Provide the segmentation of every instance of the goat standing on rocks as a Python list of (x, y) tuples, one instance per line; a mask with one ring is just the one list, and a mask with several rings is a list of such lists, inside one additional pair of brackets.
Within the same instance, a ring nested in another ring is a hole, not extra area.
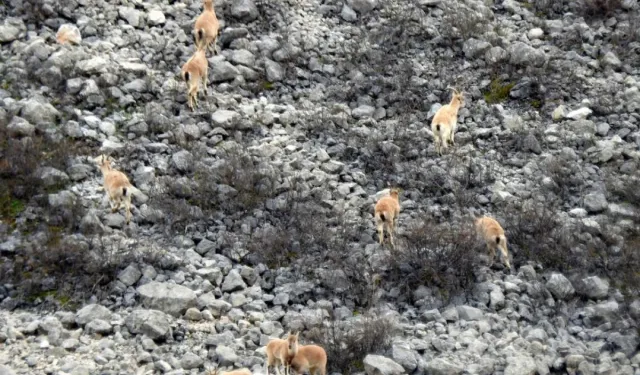
[(196, 51), (182, 67), (181, 72), (182, 77), (187, 85), (188, 104), (192, 111), (198, 104), (198, 97), (197, 99), (201, 81), (204, 87), (203, 89), (205, 96), (207, 95), (208, 73), (208, 61), (206, 57), (204, 48), (200, 46)]
[(503, 256), (503, 261), (506, 267), (510, 269), (511, 268), (509, 260), (509, 256), (507, 246), (507, 241), (504, 230), (496, 220), (487, 216), (483, 216), (474, 220), (477, 233), (483, 238), (486, 243), (491, 259), (491, 263), (492, 265), (496, 254), (496, 248), (500, 249)]
[(286, 340), (280, 339), (273, 339), (266, 345), (267, 362), (266, 375), (269, 375), (269, 367), (275, 367), (277, 375), (280, 375), (279, 367), (281, 363), (284, 367), (285, 375), (289, 374), (291, 360), (298, 353), (298, 333), (293, 334), (289, 333)]
[(112, 168), (111, 164), (114, 160), (111, 156), (101, 155), (93, 159), (98, 164), (103, 176), (103, 187), (106, 192), (109, 199), (111, 208), (114, 213), (118, 211), (123, 200), (126, 211), (126, 223), (129, 224), (131, 217), (131, 199), (135, 189), (125, 174)]
[(317, 345), (303, 345), (298, 347), (297, 353), (291, 361), (291, 367), (295, 374), (301, 374), (307, 372), (311, 375), (326, 375), (327, 356), (325, 350), (321, 347)]
[(213, 0), (204, 0), (204, 11), (197, 17), (194, 27), (194, 33), (195, 43), (198, 48), (207, 49), (213, 49), (213, 53), (217, 55), (217, 38), (219, 31), (219, 22), (217, 18), (213, 4)]
[(453, 93), (450, 103), (443, 106), (437, 111), (432, 120), (431, 126), (437, 153), (442, 156), (442, 149), (447, 150), (447, 144), (449, 141), (453, 147), (454, 143), (454, 137), (457, 126), (457, 117), (459, 109), (464, 103), (463, 93), (453, 88), (452, 87)]
[(374, 208), (374, 215), (379, 236), (379, 243), (383, 245), (385, 226), (389, 235), (391, 245), (395, 248), (393, 234), (398, 218), (400, 210), (399, 197), (399, 189), (395, 188), (390, 190), (390, 194), (379, 199)]

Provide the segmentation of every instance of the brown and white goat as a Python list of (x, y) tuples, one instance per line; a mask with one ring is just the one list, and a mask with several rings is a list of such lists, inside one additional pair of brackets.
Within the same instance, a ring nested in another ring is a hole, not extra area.
[(504, 230), (496, 220), (487, 216), (483, 216), (475, 219), (475, 225), (476, 231), (483, 239), (486, 243), (491, 259), (492, 265), (495, 258), (496, 252), (496, 248), (501, 250), (503, 262), (507, 268), (511, 268), (509, 260), (509, 255), (507, 247), (507, 241)]
[(182, 67), (181, 74), (187, 86), (188, 104), (192, 111), (198, 104), (198, 97), (197, 99), (201, 81), (202, 81), (205, 96), (207, 95), (208, 73), (208, 61), (203, 48), (198, 47), (196, 51)]
[(195, 43), (198, 48), (206, 49), (208, 50), (213, 49), (213, 53), (217, 55), (217, 39), (219, 31), (219, 22), (216, 15), (213, 3), (213, 0), (204, 0), (204, 7), (203, 11), (196, 20), (194, 27), (194, 33)]
[(374, 215), (376, 223), (376, 226), (379, 237), (379, 243), (383, 244), (385, 227), (389, 235), (391, 245), (395, 247), (393, 234), (396, 226), (400, 210), (399, 195), (399, 189), (394, 188), (390, 190), (390, 194), (379, 199), (375, 205), (374, 210)]
[(108, 197), (112, 212), (117, 212), (119, 209), (123, 200), (126, 211), (126, 223), (129, 224), (131, 217), (131, 199), (135, 189), (125, 174), (112, 168), (111, 164), (114, 160), (111, 156), (101, 155), (93, 159), (97, 164), (103, 175), (103, 187)]
[(460, 107), (464, 105), (463, 93), (452, 88), (453, 92), (450, 103), (443, 106), (437, 111), (432, 120), (431, 126), (437, 153), (442, 156), (442, 149), (446, 150), (448, 141), (454, 146), (454, 138), (457, 127), (457, 117)]
[(297, 352), (291, 361), (291, 367), (295, 374), (301, 374), (307, 372), (311, 375), (326, 375), (327, 356), (325, 350), (321, 347), (317, 345), (300, 345)]
[(280, 375), (279, 365), (283, 365), (284, 367), (285, 375), (289, 374), (290, 363), (292, 359), (298, 351), (298, 333), (293, 334), (289, 333), (286, 340), (284, 339), (271, 339), (266, 346), (267, 362), (266, 375), (269, 375), (269, 367), (275, 367), (276, 371), (276, 374)]

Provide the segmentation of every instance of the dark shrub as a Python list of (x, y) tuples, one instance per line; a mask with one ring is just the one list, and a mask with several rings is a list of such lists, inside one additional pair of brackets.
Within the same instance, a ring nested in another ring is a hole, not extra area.
[(445, 300), (465, 290), (474, 280), (474, 269), (478, 266), (478, 253), (485, 250), (477, 239), (473, 225), (473, 220), (463, 224), (457, 225), (448, 223), (440, 224), (428, 219), (411, 226), (400, 241), (397, 249), (391, 251), (389, 277), (403, 288), (407, 294), (411, 294), (419, 285), (436, 286)]
[(364, 370), (363, 361), (367, 354), (377, 353), (387, 349), (391, 345), (391, 340), (397, 328), (392, 321), (387, 318), (370, 315), (362, 315), (345, 322), (333, 319), (324, 322), (320, 325), (312, 326), (308, 331), (303, 333), (305, 344), (315, 344), (324, 348), (328, 356), (327, 372), (339, 372), (346, 375)]

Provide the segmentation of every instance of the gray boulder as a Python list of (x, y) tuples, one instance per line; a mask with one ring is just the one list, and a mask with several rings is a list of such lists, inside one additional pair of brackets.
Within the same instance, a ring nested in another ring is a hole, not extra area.
[(480, 309), (470, 306), (464, 305), (462, 306), (458, 306), (457, 309), (458, 314), (460, 319), (463, 320), (470, 321), (474, 321), (481, 320), (483, 317), (483, 313)]
[(418, 364), (417, 358), (414, 353), (410, 348), (408, 344), (400, 343), (395, 343), (392, 347), (391, 355), (394, 361), (399, 364), (405, 369), (407, 373), (411, 373), (417, 368)]
[(504, 371), (504, 375), (536, 375), (537, 367), (534, 359), (528, 356), (524, 355), (519, 355), (517, 356), (513, 356), (507, 357), (507, 365)]
[(570, 281), (563, 275), (558, 273), (553, 273), (549, 278), (546, 284), (546, 288), (548, 289), (555, 298), (563, 300), (571, 296), (576, 292)]
[(85, 306), (77, 312), (75, 320), (78, 325), (83, 326), (92, 321), (96, 319), (101, 319), (106, 321), (110, 320), (112, 315), (111, 311), (107, 308), (101, 305), (95, 304), (92, 304)]
[(236, 18), (240, 19), (246, 22), (252, 21), (258, 18), (259, 12), (253, 0), (234, 0), (231, 7), (231, 15)]
[(464, 369), (459, 365), (448, 360), (443, 358), (436, 358), (428, 363), (426, 366), (426, 371), (428, 374), (439, 375), (455, 375), (462, 374)]
[(197, 297), (195, 292), (187, 287), (175, 284), (157, 282), (155, 281), (140, 286), (137, 290), (141, 297), (142, 305), (148, 308), (159, 310), (174, 316), (178, 316), (186, 311), (188, 308), (196, 306)]
[(242, 277), (238, 271), (234, 269), (230, 271), (228, 275), (226, 276), (222, 285), (222, 292), (232, 292), (245, 289), (247, 286)]
[(349, 0), (348, 5), (354, 10), (360, 13), (361, 14), (369, 13), (370, 12), (378, 6), (378, 0)]
[(383, 356), (369, 354), (363, 360), (365, 371), (367, 375), (399, 375), (405, 373), (404, 368), (393, 360)]
[(529, 66), (538, 67), (543, 66), (547, 58), (545, 53), (541, 50), (530, 46), (524, 43), (525, 42), (516, 41), (509, 46), (508, 50), (510, 57), (510, 63), (514, 65)]
[(164, 337), (170, 332), (172, 319), (169, 315), (157, 310), (136, 309), (125, 320), (125, 324), (131, 334), (143, 334), (154, 340), (160, 338)]
[(609, 282), (600, 278), (596, 276), (590, 276), (592, 277), (587, 277), (581, 280), (581, 287), (580, 294), (592, 299), (603, 299), (607, 297), (609, 289)]

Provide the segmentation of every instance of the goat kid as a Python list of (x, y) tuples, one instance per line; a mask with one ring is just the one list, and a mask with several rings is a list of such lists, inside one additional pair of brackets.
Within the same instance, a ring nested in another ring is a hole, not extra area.
[(126, 223), (129, 224), (131, 217), (131, 199), (135, 189), (125, 174), (112, 168), (111, 164), (114, 160), (111, 156), (101, 155), (93, 159), (97, 164), (103, 175), (103, 187), (108, 197), (111, 208), (114, 213), (118, 211), (123, 200), (126, 211)]
[(504, 230), (496, 220), (487, 216), (483, 216), (475, 219), (476, 232), (482, 237), (486, 244), (491, 258), (491, 263), (492, 265), (496, 255), (496, 249), (500, 249), (505, 266), (510, 269), (509, 255), (507, 247), (507, 241)]
[(379, 235), (379, 243), (383, 245), (384, 237), (384, 230), (386, 229), (389, 235), (391, 245), (395, 247), (393, 234), (396, 226), (400, 210), (399, 197), (399, 189), (394, 188), (390, 190), (390, 194), (379, 199), (374, 208), (374, 216), (375, 218), (377, 231)]
[(431, 126), (437, 153), (441, 156), (443, 150), (447, 150), (448, 142), (450, 142), (453, 147), (455, 132), (457, 128), (457, 117), (460, 107), (464, 105), (463, 93), (452, 88), (453, 92), (450, 103), (443, 106), (437, 111), (432, 120)]
[(197, 99), (201, 81), (204, 87), (203, 89), (205, 96), (207, 95), (208, 75), (208, 61), (206, 57), (204, 49), (199, 46), (196, 51), (182, 67), (181, 72), (182, 77), (187, 85), (188, 104), (192, 111), (198, 106), (198, 97)]
[(273, 339), (266, 345), (267, 362), (266, 375), (269, 375), (269, 367), (275, 367), (277, 375), (281, 375), (279, 368), (280, 364), (284, 366), (285, 375), (289, 374), (290, 363), (292, 359), (298, 351), (298, 333), (292, 334), (290, 331), (286, 340), (282, 339)]
[(194, 35), (196, 47), (208, 50), (212, 49), (214, 54), (217, 54), (217, 38), (219, 31), (219, 22), (217, 18), (213, 4), (213, 0), (204, 0), (204, 7), (203, 11), (196, 20), (194, 27)]
[(291, 361), (291, 367), (295, 374), (301, 374), (307, 372), (311, 375), (326, 375), (327, 356), (325, 350), (321, 347), (317, 345), (303, 345), (298, 347), (297, 353)]

